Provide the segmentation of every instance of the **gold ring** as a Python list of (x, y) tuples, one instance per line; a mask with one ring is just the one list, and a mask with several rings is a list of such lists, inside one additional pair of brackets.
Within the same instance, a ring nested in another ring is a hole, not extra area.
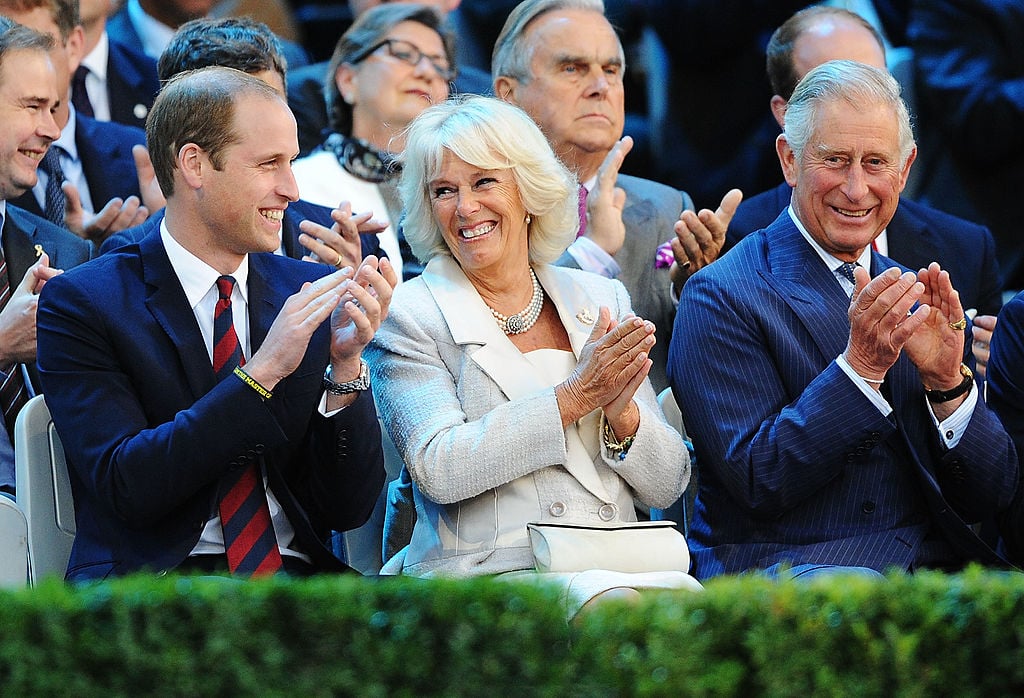
[(688, 260), (684, 262), (684, 263), (680, 265), (682, 269), (689, 269), (691, 266), (691, 262), (692, 261)]
[(955, 322), (951, 322), (947, 323), (950, 329), (960, 331), (964, 331), (967, 326), (967, 320), (965, 315), (959, 321)]
[(335, 252), (338, 256), (336, 261), (333, 265), (337, 268), (341, 268), (341, 263), (342, 265), (343, 258), (340, 252)]

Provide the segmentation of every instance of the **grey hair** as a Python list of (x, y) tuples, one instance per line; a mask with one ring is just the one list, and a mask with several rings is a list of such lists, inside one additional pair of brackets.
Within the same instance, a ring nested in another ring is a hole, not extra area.
[(429, 183), (440, 175), (444, 153), (448, 151), (468, 164), (485, 170), (510, 169), (524, 207), (532, 218), (529, 228), (529, 257), (534, 264), (554, 262), (574, 239), (579, 225), (576, 179), (557, 158), (536, 123), (519, 108), (495, 98), (469, 95), (429, 107), (413, 120), (406, 131), (406, 145), (402, 158), (404, 162), (399, 188), (405, 210), (404, 234), (414, 254), (424, 263), (436, 256), (451, 254), (433, 212)]
[[(535, 47), (532, 42), (525, 41), (525, 35), (528, 25), (547, 12), (566, 10), (594, 11), (604, 15), (605, 9), (603, 0), (524, 0), (511, 11), (497, 39), (492, 54), (491, 69), (492, 79), (503, 76), (513, 78), (526, 84), (532, 76), (530, 67)], [(622, 48), (620, 43), (620, 58), (624, 59)]]
[(814, 129), (818, 110), (822, 104), (842, 100), (856, 107), (872, 105), (884, 105), (891, 108), (898, 123), (901, 164), (905, 164), (915, 146), (909, 113), (901, 97), (899, 83), (886, 71), (850, 60), (837, 60), (824, 63), (809, 71), (797, 85), (787, 107), (784, 130), (786, 141), (799, 160)]

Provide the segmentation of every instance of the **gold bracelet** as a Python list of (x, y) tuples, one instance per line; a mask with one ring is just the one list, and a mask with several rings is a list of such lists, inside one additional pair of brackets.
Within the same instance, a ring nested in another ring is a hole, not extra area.
[(605, 447), (613, 457), (620, 461), (624, 460), (628, 451), (635, 439), (635, 435), (626, 437), (620, 441), (616, 437), (608, 422), (605, 420), (603, 431), (603, 438)]
[(272, 391), (267, 389), (243, 370), (240, 366), (236, 366), (232, 372), (238, 377), (247, 385), (257, 392), (265, 401), (272, 397)]

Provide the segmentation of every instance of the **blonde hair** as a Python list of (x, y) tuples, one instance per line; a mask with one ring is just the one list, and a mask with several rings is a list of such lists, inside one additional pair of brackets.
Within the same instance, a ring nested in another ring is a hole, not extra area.
[(445, 150), (472, 166), (487, 170), (510, 169), (525, 208), (532, 219), (529, 229), (529, 255), (533, 263), (550, 263), (556, 260), (574, 239), (579, 225), (576, 179), (556, 157), (546, 139), (532, 119), (517, 107), (490, 97), (469, 96), (454, 99), (425, 109), (408, 127), (399, 188), (405, 209), (404, 234), (414, 254), (424, 263), (440, 254), (451, 255), (432, 210), (428, 183), (439, 176)]

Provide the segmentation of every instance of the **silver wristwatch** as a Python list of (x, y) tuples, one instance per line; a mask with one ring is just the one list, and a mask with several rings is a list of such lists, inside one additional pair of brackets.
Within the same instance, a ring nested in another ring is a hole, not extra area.
[(324, 375), (323, 383), (323, 387), (326, 392), (335, 395), (343, 395), (355, 392), (363, 391), (369, 388), (370, 382), (368, 367), (366, 361), (360, 360), (360, 373), (356, 379), (341, 383), (337, 383), (332, 380), (332, 366), (328, 365)]

